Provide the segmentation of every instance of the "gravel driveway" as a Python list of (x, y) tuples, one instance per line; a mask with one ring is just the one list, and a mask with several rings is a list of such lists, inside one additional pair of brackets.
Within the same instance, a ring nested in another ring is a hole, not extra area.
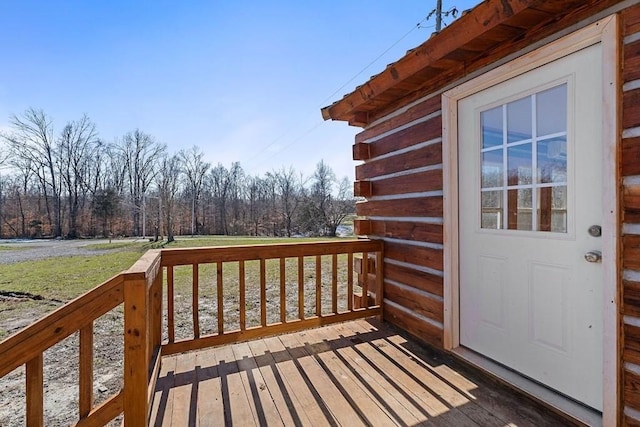
[[(0, 239), (0, 246), (9, 247), (13, 249), (5, 250), (0, 250), (0, 264), (7, 264), (26, 261), (31, 261), (55, 257), (81, 256), (98, 255), (106, 252), (109, 250), (99, 250), (86, 248), (90, 246), (103, 243), (109, 243), (109, 239), (73, 240), (12, 240)], [(140, 239), (119, 239), (111, 241), (114, 243), (143, 241)]]

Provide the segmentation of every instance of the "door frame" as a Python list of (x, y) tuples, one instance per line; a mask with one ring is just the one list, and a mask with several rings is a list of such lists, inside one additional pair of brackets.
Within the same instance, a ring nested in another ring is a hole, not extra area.
[(603, 267), (603, 421), (603, 425), (616, 425), (618, 419), (620, 388), (619, 376), (618, 313), (619, 295), (618, 240), (619, 228), (618, 203), (618, 185), (619, 180), (617, 151), (619, 135), (618, 112), (619, 71), (618, 18), (615, 14), (598, 21), (461, 84), (442, 94), (444, 225), (444, 322), (443, 341), (445, 350), (454, 351), (460, 346), (459, 333), (459, 274), (458, 139), (458, 100), (466, 97), (592, 45), (602, 42), (602, 74), (603, 82), (602, 127), (603, 149), (602, 163), (603, 171), (603, 232), (602, 239)]

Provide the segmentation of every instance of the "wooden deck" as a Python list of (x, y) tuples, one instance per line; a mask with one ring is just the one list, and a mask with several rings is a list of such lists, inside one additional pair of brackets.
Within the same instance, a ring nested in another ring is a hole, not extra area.
[(156, 387), (150, 423), (157, 426), (260, 425), (333, 426), (388, 425), (481, 426), (551, 426), (568, 425), (566, 421), (526, 398), (440, 354), (430, 354), (428, 350), (415, 342), (409, 341), (394, 328), (371, 319), (354, 321), (296, 333), (166, 357)]

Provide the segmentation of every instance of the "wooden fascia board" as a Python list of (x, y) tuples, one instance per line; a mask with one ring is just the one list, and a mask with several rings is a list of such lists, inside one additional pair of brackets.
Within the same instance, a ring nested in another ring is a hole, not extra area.
[(477, 6), (470, 12), (462, 16), (435, 36), (431, 38), (376, 76), (337, 102), (322, 109), (323, 119), (328, 119), (348, 121), (353, 113), (365, 103), (432, 64), (493, 28), (504, 23), (514, 16), (526, 9), (534, 6), (544, 0), (487, 0)]

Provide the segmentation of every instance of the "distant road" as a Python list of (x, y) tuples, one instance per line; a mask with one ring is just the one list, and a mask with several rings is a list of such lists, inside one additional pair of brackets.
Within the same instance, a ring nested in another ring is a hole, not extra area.
[[(109, 239), (73, 240), (36, 240), (0, 239), (0, 246), (15, 247), (15, 249), (4, 250), (0, 249), (0, 264), (6, 264), (44, 259), (55, 257), (82, 256), (98, 255), (107, 251), (103, 250), (88, 249), (87, 246), (104, 243), (108, 243)], [(143, 241), (140, 239), (113, 239), (112, 243)]]

